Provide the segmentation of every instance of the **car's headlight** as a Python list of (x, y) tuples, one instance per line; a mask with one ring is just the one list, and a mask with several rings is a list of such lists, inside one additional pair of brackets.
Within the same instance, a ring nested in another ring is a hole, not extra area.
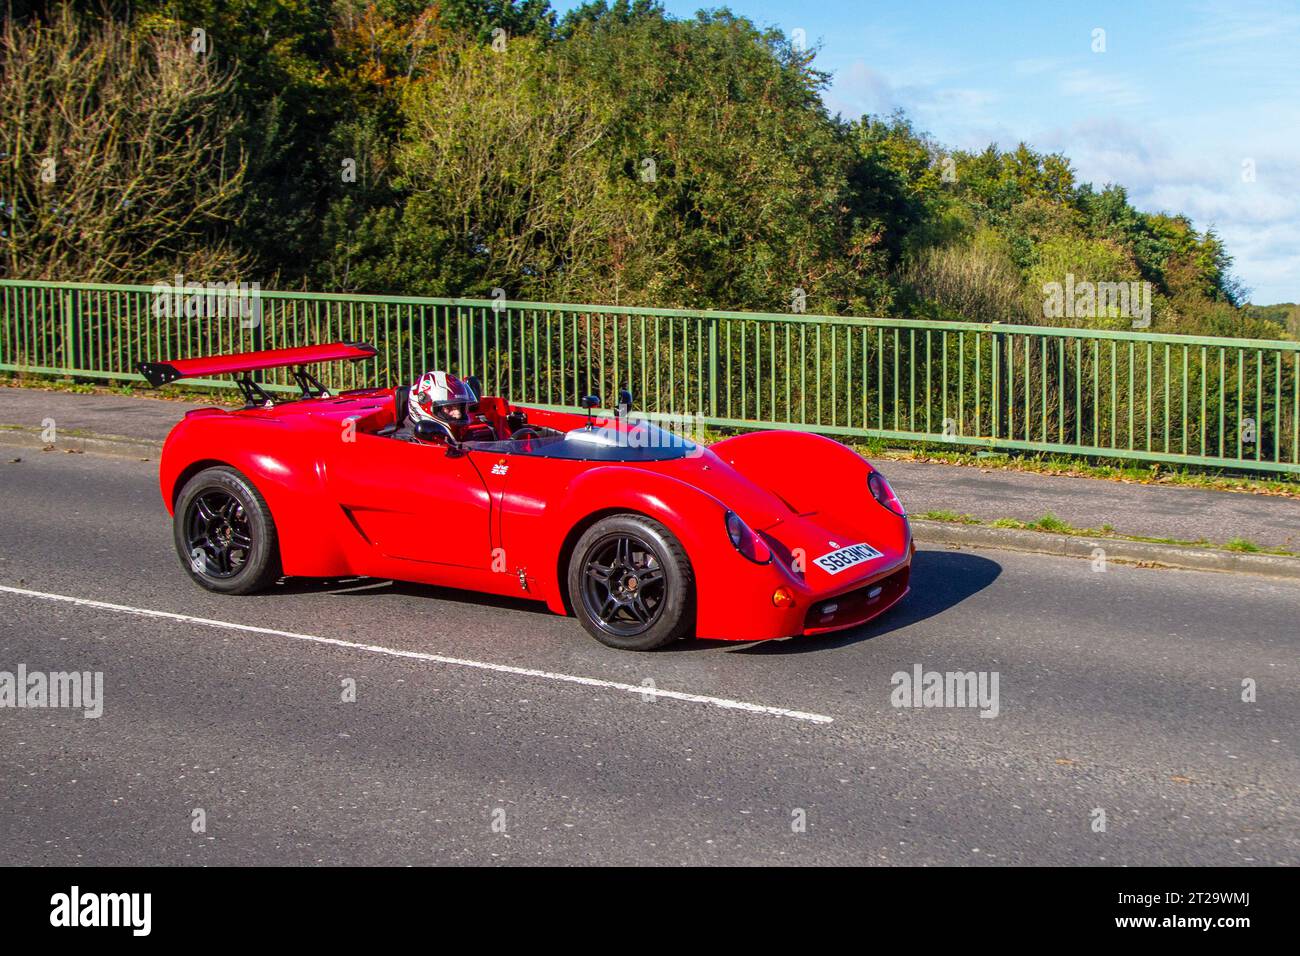
[(905, 511), (903, 506), (884, 477), (877, 471), (873, 470), (868, 476), (868, 487), (874, 499), (880, 504), (892, 512), (901, 517), (905, 516)]
[(733, 512), (727, 511), (725, 517), (726, 530), (731, 543), (742, 556), (757, 564), (768, 564), (772, 559), (772, 552), (768, 545)]

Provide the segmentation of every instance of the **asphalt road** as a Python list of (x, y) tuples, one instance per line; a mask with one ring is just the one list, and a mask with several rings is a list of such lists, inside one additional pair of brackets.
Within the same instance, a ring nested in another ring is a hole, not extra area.
[[(695, 641), (655, 655), (612, 652), (588, 638), (577, 624), (526, 604), (382, 582), (291, 582), (262, 597), (222, 598), (195, 588), (176, 565), (153, 462), (0, 447), (0, 671), (103, 671), (103, 717), (68, 710), (0, 708), (0, 864), (475, 863), (1300, 864), (1300, 767), (1294, 734), (1300, 723), (1300, 587), (1268, 578), (1112, 566), (1100, 574), (1087, 561), (1003, 552), (921, 551), (912, 596), (885, 620), (842, 636), (746, 646)], [(997, 673), (999, 714), (985, 719), (973, 708), (891, 707), (891, 675), (923, 669)], [(196, 622), (190, 616), (285, 633), (266, 633)], [(54, 594), (116, 605), (121, 609), (56, 600)], [(1246, 678), (1256, 681), (1257, 701), (1241, 701)], [(356, 702), (342, 701), (344, 680), (356, 681)], [(645, 682), (683, 697), (644, 695)]]

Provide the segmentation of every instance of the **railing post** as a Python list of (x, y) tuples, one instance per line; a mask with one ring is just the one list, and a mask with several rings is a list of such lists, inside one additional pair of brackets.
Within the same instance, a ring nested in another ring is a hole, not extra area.
[(711, 417), (717, 418), (717, 317), (708, 317), (708, 340), (709, 412)]
[(77, 368), (76, 344), (71, 291), (65, 291), (62, 297), (64, 346), (62, 350), (65, 370), (70, 374)]
[(1001, 354), (1003, 343), (1003, 337), (997, 327), (1000, 323), (996, 321), (992, 322), (991, 338), (991, 390), (992, 396), (991, 425), (992, 437), (996, 439), (1000, 437), (1001, 403), (1004, 391), (1001, 387), (1001, 373), (1002, 369)]
[(463, 308), (458, 305), (457, 310), (457, 365), (459, 369), (459, 373), (462, 377), (471, 373), (467, 370), (470, 359), (466, 345), (467, 320)]

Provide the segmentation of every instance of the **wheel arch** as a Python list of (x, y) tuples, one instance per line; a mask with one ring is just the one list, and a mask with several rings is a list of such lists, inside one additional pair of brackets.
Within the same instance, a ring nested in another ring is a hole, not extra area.
[(605, 466), (587, 471), (568, 483), (563, 499), (555, 503), (549, 523), (554, 530), (549, 538), (559, 546), (545, 556), (545, 600), (550, 610), (561, 615), (574, 613), (567, 596), (567, 567), (578, 539), (594, 523), (612, 514), (625, 513), (653, 520), (668, 530), (680, 545), (698, 580), (701, 567), (707, 565), (710, 553), (709, 538), (702, 532), (712, 517), (717, 517), (717, 528), (722, 529), (721, 515), (726, 507), (710, 494), (677, 478), (647, 469)]
[(233, 464), (225, 460), (212, 458), (206, 458), (197, 460), (184, 467), (176, 476), (170, 489), (167, 501), (169, 510), (173, 512), (182, 490), (188, 481), (201, 472), (213, 467), (227, 467), (238, 472), (248, 480), (253, 481)]
[(662, 526), (677, 539), (689, 564), (694, 572), (695, 564), (686, 541), (660, 517), (646, 510), (628, 506), (610, 506), (595, 510), (576, 521), (566, 534), (558, 551), (554, 572), (557, 583), (555, 603), (563, 608), (563, 614), (571, 617), (574, 613), (567, 586), (569, 564), (577, 544), (583, 534), (592, 526), (605, 518), (620, 515), (629, 515), (654, 521)]
[(338, 523), (345, 520), (323, 487), (323, 464), (318, 453), (321, 432), (307, 428), (291, 428), (274, 421), (261, 421), (228, 415), (189, 417), (175, 427), (164, 446), (160, 468), (160, 492), (172, 515), (184, 484), (207, 467), (227, 467), (239, 473), (263, 498), (276, 526), (284, 572), (292, 576), (320, 576), (352, 572), (352, 566), (340, 544)]

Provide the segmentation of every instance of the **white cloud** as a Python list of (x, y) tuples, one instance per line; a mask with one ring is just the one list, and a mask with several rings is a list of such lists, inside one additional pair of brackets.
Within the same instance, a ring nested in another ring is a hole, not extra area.
[(853, 120), (864, 114), (886, 115), (898, 109), (904, 110), (923, 127), (933, 116), (958, 115), (970, 122), (986, 118), (989, 110), (1000, 98), (997, 93), (987, 88), (953, 85), (939, 85), (927, 82), (897, 84), (861, 60), (855, 60), (836, 74), (834, 83), (825, 98), (829, 109)]
[(1184, 141), (1171, 140), (1158, 131), (1112, 119), (1092, 119), (1040, 133), (1030, 139), (1041, 149), (1060, 150), (1070, 157), (1081, 180), (1100, 186), (1110, 182), (1124, 185), (1134, 206), (1145, 211), (1187, 215), (1198, 229), (1214, 228), (1234, 260), (1234, 273), (1255, 290), (1256, 302), (1300, 300), (1300, 232), (1294, 226), (1300, 219), (1300, 159), (1271, 146), (1255, 152), (1255, 181), (1242, 181), (1242, 144), (1224, 142), (1212, 149)]
[[(1258, 0), (1214, 0), (1159, 15), (1164, 29), (1140, 35), (1134, 44), (1132, 31), (1115, 33), (1111, 53), (1095, 54), (1049, 42), (1011, 44), (997, 49), (954, 46), (952, 38), (911, 34), (906, 52), (860, 47), (839, 62), (826, 102), (847, 117), (904, 110), (919, 128), (947, 146), (977, 151), (992, 142), (1007, 150), (1022, 141), (1043, 152), (1064, 152), (1085, 182), (1122, 184), (1139, 210), (1187, 215), (1199, 229), (1214, 227), (1235, 260), (1234, 271), (1261, 301), (1300, 301), (1300, 74), (1296, 70), (1300, 40), (1300, 12), (1295, 4)], [(1242, 161), (1254, 161), (1255, 182), (1242, 181)]]
[(1122, 76), (1088, 68), (1076, 68), (1060, 73), (1058, 85), (1062, 95), (1084, 98), (1099, 107), (1126, 108), (1141, 105), (1149, 101), (1149, 94), (1136, 84)]
[(829, 108), (851, 119), (856, 119), (863, 114), (887, 114), (904, 106), (902, 98), (885, 76), (859, 59), (837, 75), (834, 84), (825, 97)]

